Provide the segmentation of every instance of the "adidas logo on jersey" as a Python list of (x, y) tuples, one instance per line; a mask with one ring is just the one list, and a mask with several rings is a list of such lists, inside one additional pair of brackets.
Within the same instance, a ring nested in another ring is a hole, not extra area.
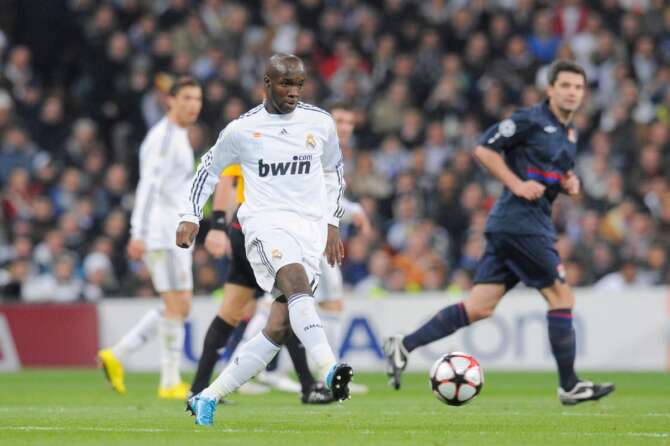
[(284, 175), (309, 174), (310, 172), (312, 155), (303, 155), (297, 156), (298, 155), (292, 157), (292, 161), (275, 163), (264, 163), (262, 158), (258, 160), (258, 173), (260, 177)]

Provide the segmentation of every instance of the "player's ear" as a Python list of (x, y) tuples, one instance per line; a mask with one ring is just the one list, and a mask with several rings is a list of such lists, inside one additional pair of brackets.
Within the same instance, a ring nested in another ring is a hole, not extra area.
[(264, 85), (269, 88), (271, 81), (268, 75), (265, 75), (263, 78)]

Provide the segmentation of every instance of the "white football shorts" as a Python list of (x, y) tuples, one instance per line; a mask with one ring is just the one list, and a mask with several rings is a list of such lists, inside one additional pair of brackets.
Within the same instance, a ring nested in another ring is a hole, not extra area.
[(192, 262), (192, 250), (188, 249), (174, 248), (176, 249), (160, 249), (148, 250), (145, 256), (145, 262), (150, 272), (154, 288), (159, 293), (171, 291), (193, 291)]
[(245, 246), (248, 260), (253, 270), (257, 282), (262, 289), (272, 294), (276, 298), (283, 294), (275, 285), (275, 279), (277, 271), (286, 265), (296, 263), (303, 265), (313, 292), (319, 283), (320, 271), (319, 263), (325, 249), (327, 230), (325, 221), (317, 222), (304, 219), (292, 213), (282, 212), (243, 218), (240, 222), (245, 236)]
[(325, 256), (322, 256), (320, 263), (321, 275), (319, 285), (314, 295), (317, 302), (325, 302), (335, 300), (343, 299), (343, 280), (341, 270), (339, 266), (330, 266)]

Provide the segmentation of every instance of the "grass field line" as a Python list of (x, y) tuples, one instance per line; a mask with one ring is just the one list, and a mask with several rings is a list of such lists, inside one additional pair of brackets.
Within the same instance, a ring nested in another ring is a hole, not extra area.
[(115, 428), (93, 427), (66, 427), (44, 426), (2, 426), (3, 430), (32, 432), (39, 431), (59, 431), (70, 432), (74, 431), (95, 432), (129, 433), (154, 433), (177, 432), (181, 432), (181, 431), (172, 429), (152, 428)]
[(623, 418), (640, 417), (670, 417), (670, 413), (660, 413), (654, 412), (643, 414), (632, 414), (598, 413), (570, 412), (561, 412), (561, 416), (574, 417), (603, 417), (608, 418), (619, 417)]
[[(22, 406), (19, 408), (23, 412), (27, 411), (45, 413), (86, 413), (90, 411), (99, 411), (103, 409), (121, 411), (141, 411), (142, 409), (137, 406), (88, 406), (66, 407)], [(561, 416), (583, 418), (593, 417), (598, 418), (630, 418), (651, 417), (670, 418), (670, 412), (655, 412), (632, 414), (610, 413), (595, 413), (564, 411), (560, 413)], [(477, 416), (512, 417), (526, 417), (528, 413), (513, 411), (477, 411)], [(169, 415), (182, 410), (178, 409), (165, 407), (159, 408), (155, 407), (151, 409), (155, 413)], [(0, 406), (0, 413), (7, 412), (16, 412), (18, 408), (10, 406)], [(379, 412), (379, 415), (401, 415), (403, 412), (396, 410)], [(323, 411), (306, 410), (302, 415), (320, 415), (324, 413)], [(439, 414), (445, 412), (439, 410), (427, 411), (431, 415)]]
[[(75, 427), (35, 426), (27, 425), (25, 426), (2, 426), (2, 430), (25, 432), (48, 432), (52, 431), (63, 432), (91, 432), (114, 433), (184, 433), (185, 429), (144, 428), (92, 427)], [(295, 429), (272, 429), (256, 428), (250, 429), (218, 428), (214, 428), (217, 433), (259, 433), (282, 434), (304, 434), (304, 431)], [(213, 428), (200, 429), (196, 428), (188, 432), (212, 432)], [(363, 431), (356, 433), (372, 434), (372, 431)]]
[(565, 432), (560, 435), (569, 436), (591, 436), (600, 437), (604, 436), (611, 437), (637, 437), (660, 438), (670, 438), (670, 432), (575, 432), (569, 433)]
[[(114, 433), (183, 433), (185, 429), (141, 428), (116, 428), (94, 427), (66, 427), (44, 426), (3, 426), (2, 430), (25, 432), (91, 432)], [(569, 432), (564, 432), (560, 435), (568, 436), (619, 437), (667, 438), (670, 438), (670, 432)], [(218, 433), (259, 433), (282, 434), (301, 434), (305, 432), (294, 429), (265, 429), (261, 428), (247, 429), (220, 428), (208, 429), (200, 429), (196, 428), (190, 432), (212, 432), (213, 430)], [(504, 432), (496, 431), (480, 431), (476, 433), (483, 436), (492, 435), (498, 436)], [(371, 435), (377, 434), (372, 430), (355, 431), (356, 434)], [(401, 433), (408, 435), (415, 434), (419, 431), (408, 430)]]

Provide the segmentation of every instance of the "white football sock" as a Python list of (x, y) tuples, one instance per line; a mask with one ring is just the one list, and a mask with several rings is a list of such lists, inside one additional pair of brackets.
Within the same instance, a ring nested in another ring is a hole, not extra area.
[(161, 318), (159, 327), (161, 354), (161, 367), (160, 386), (163, 388), (173, 387), (181, 382), (180, 373), (180, 361), (182, 353), (185, 333), (183, 321), (163, 318)]
[(332, 346), (337, 357), (339, 357), (339, 349), (342, 336), (342, 312), (340, 311), (318, 309), (318, 313), (323, 323), (326, 335), (331, 346)]
[(268, 339), (262, 331), (239, 348), (237, 353), (224, 370), (211, 385), (202, 392), (203, 397), (218, 400), (228, 395), (236, 390), (243, 384), (263, 370), (279, 351), (280, 347)]
[(112, 351), (115, 356), (121, 360), (137, 351), (140, 348), (155, 337), (158, 331), (158, 323), (161, 318), (163, 307), (158, 307), (147, 312), (117, 343), (112, 347)]
[(291, 296), (288, 300), (288, 306), (290, 322), (293, 331), (306, 349), (308, 354), (315, 364), (319, 372), (321, 380), (324, 380), (328, 372), (337, 361), (330, 346), (323, 328), (323, 325), (316, 311), (314, 298), (307, 294), (301, 293)]

